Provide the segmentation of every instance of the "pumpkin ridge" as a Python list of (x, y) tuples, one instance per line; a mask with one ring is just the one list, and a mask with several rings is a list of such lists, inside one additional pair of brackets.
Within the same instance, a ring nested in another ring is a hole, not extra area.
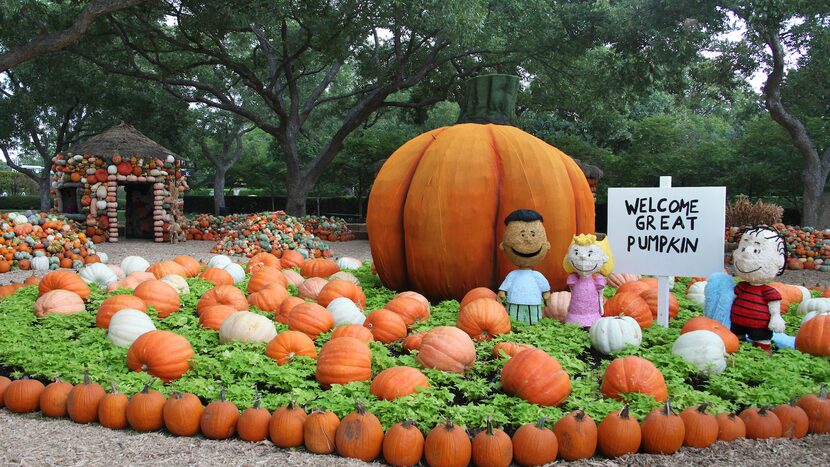
[[(492, 124), (485, 126), (485, 130), (490, 143), (495, 160), (496, 171), (495, 175), (497, 179), (496, 188), (496, 207), (495, 212), (498, 217), (501, 212), (501, 204), (502, 186), (504, 178), (504, 170), (502, 162), (502, 157), (499, 153), (496, 143), (496, 139), (492, 129)], [(492, 255), (492, 271), (490, 280), (490, 284), (495, 284), (500, 283), (499, 265), (500, 249), (494, 247)], [(497, 240), (499, 237), (499, 229), (502, 223), (497, 218), (493, 225), (493, 238)]]

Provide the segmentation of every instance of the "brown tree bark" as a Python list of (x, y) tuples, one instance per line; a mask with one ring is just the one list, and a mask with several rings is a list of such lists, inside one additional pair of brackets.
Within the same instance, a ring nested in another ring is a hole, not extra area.
[(772, 69), (763, 88), (765, 99), (765, 105), (773, 120), (786, 130), (794, 144), (801, 154), (806, 163), (801, 176), (804, 184), (801, 225), (826, 229), (827, 225), (819, 225), (819, 214), (822, 208), (822, 197), (827, 180), (830, 173), (830, 147), (826, 148), (821, 153), (813, 140), (809, 136), (803, 123), (784, 106), (781, 94), (781, 87), (784, 74), (784, 52), (779, 31), (774, 31), (767, 34), (764, 39), (772, 54)]
[(227, 134), (223, 142), (221, 152), (216, 154), (212, 152), (205, 141), (200, 142), (201, 150), (203, 154), (211, 163), (214, 167), (215, 171), (214, 184), (214, 215), (220, 215), (223, 208), (225, 208), (225, 195), (226, 177), (228, 170), (234, 166), (239, 160), (243, 151), (243, 135), (254, 128), (238, 128)]
[(41, 34), (34, 38), (26, 44), (11, 46), (8, 51), (0, 54), (0, 73), (19, 64), (49, 53), (57, 52), (77, 43), (92, 23), (99, 17), (143, 3), (149, 0), (92, 0), (81, 12), (70, 27), (64, 30), (48, 34)]

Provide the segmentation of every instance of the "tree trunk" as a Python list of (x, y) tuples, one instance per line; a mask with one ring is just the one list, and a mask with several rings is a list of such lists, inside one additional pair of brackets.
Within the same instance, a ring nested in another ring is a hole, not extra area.
[(215, 175), (213, 189), (214, 187), (214, 214), (218, 215), (222, 214), (222, 209), (225, 208), (225, 185), (226, 175), (229, 167), (217, 164), (215, 168)]
[(39, 194), (40, 198), (40, 210), (43, 212), (48, 212), (52, 209), (51, 188), (51, 178), (49, 175), (49, 169), (45, 168), (38, 181)]
[(287, 189), (287, 197), (285, 210), (287, 214), (298, 217), (306, 215), (306, 204), (308, 193), (308, 187), (302, 181), (290, 180)]
[(825, 186), (827, 182), (828, 175), (828, 171), (818, 167), (809, 167), (810, 164), (803, 169), (802, 178), (804, 185), (801, 226), (811, 226), (817, 228), (826, 228), (826, 225), (821, 225), (819, 216), (822, 211), (822, 200)]

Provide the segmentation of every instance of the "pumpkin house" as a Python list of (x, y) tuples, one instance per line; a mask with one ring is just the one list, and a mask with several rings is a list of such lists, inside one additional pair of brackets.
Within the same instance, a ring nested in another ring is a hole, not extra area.
[[(152, 140), (127, 123), (121, 123), (74, 145), (66, 152), (56, 155), (53, 160), (52, 193), (56, 210), (86, 226), (86, 233), (96, 244), (104, 241), (117, 242), (122, 231), (127, 238), (151, 239), (157, 242), (168, 241), (173, 234), (180, 240), (185, 239), (182, 229), (183, 201), (182, 194), (188, 188), (181, 158)], [(120, 228), (118, 210), (124, 210), (124, 227)]]

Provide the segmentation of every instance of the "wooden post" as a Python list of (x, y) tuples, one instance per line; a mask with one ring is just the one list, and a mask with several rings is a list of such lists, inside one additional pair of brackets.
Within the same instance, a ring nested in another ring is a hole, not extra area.
[[(658, 304), (657, 323), (662, 326), (667, 328), (669, 324), (669, 280), (668, 276), (658, 276)], [(659, 188), (670, 188), (672, 184), (672, 176), (660, 176)]]

